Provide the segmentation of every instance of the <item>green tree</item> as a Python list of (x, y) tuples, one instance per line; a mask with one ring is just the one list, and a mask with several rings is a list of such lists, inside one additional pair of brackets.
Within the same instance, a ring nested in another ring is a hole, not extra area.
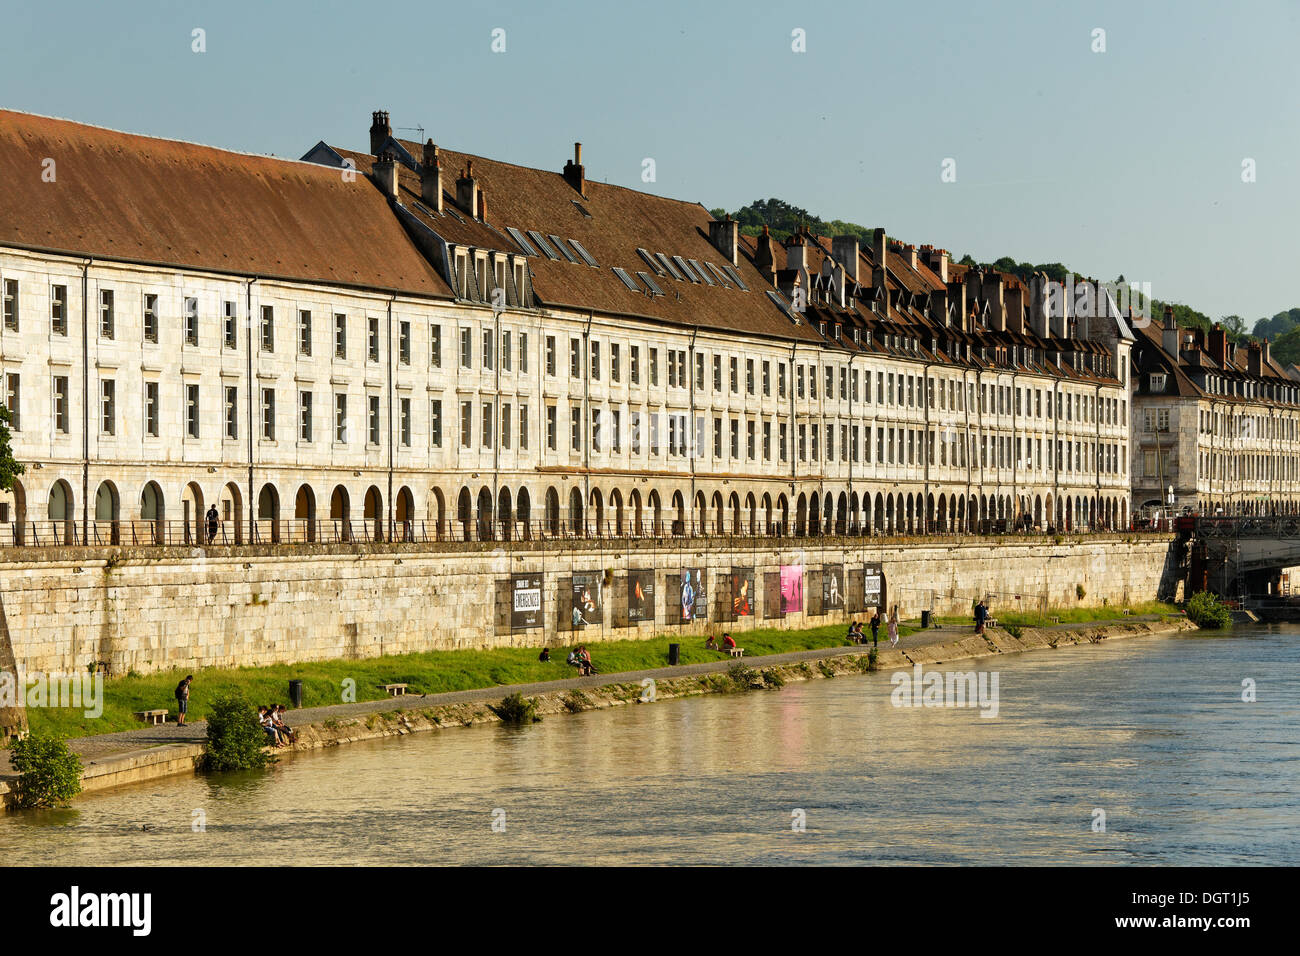
[(70, 751), (65, 740), (58, 737), (41, 734), (32, 734), (12, 744), (10, 765), (19, 774), (17, 793), (19, 806), (25, 808), (49, 808), (65, 805), (81, 791), (82, 765), (79, 756)]
[(1207, 591), (1196, 592), (1187, 602), (1185, 609), (1188, 618), (1201, 629), (1221, 629), (1231, 624), (1231, 615), (1227, 607), (1213, 594)]
[(0, 404), (0, 490), (8, 491), (12, 490), (17, 477), (25, 473), (25, 466), (17, 461), (14, 457), (11, 442), (11, 432), (10, 427), (11, 417), (7, 408)]
[(272, 757), (265, 749), (268, 742), (266, 734), (259, 721), (256, 709), (240, 692), (217, 696), (212, 702), (207, 718), (207, 749), (203, 763), (203, 769), (216, 772), (234, 770), (263, 769), (271, 762)]

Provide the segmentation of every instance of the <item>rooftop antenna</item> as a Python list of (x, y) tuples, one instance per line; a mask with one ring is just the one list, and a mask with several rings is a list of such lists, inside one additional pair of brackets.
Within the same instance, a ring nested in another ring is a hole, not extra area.
[(395, 130), (417, 131), (419, 135), (418, 139), (422, 142), (425, 138), (425, 129), (421, 126), (417, 126), (413, 127), (394, 127)]

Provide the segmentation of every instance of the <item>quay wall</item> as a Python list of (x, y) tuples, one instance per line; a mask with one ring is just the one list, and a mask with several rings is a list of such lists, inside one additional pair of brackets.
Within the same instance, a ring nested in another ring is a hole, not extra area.
[[(430, 650), (585, 642), (766, 627), (804, 628), (862, 617), (864, 566), (878, 563), (884, 572), (885, 600), (907, 618), (927, 608), (940, 615), (968, 615), (975, 597), (988, 596), (993, 613), (1047, 606), (1101, 605), (1172, 597), (1176, 571), (1168, 536), (1091, 535), (1074, 538), (800, 539), (718, 539), (360, 545), (255, 546), (214, 548), (25, 549), (0, 556), (0, 592), (15, 660), (23, 672), (68, 673), (105, 660), (112, 674), (376, 656)], [(511, 574), (541, 577), (541, 627), (511, 629)], [(576, 632), (572, 627), (573, 574), (595, 574), (601, 583), (603, 607), (592, 624)], [(709, 620), (680, 624), (680, 574), (682, 568), (703, 569)], [(654, 571), (654, 622), (628, 623), (629, 571)], [(753, 615), (732, 618), (732, 568), (754, 568)], [(781, 615), (780, 569), (803, 567), (803, 610)], [(845, 608), (823, 607), (822, 568), (842, 566)]]

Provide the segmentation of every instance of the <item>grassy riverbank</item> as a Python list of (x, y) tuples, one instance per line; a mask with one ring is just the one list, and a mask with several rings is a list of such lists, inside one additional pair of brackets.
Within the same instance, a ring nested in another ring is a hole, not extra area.
[[(408, 683), (408, 693), (436, 693), (576, 677), (576, 671), (564, 662), (569, 648), (552, 648), (550, 663), (538, 662), (539, 647), (444, 651), (356, 660), (341, 660), (242, 668), (212, 668), (196, 671), (189, 706), (189, 720), (203, 720), (214, 696), (238, 690), (255, 703), (289, 703), (288, 679), (304, 680), (304, 707), (341, 704), (344, 679), (355, 681), (355, 701), (377, 700), (385, 697), (384, 683)], [(103, 714), (98, 718), (86, 718), (80, 709), (28, 708), (28, 719), (32, 731), (77, 737), (141, 728), (133, 713), (145, 709), (168, 708), (170, 722), (175, 720), (174, 688), (185, 672), (168, 671), (146, 675), (127, 675), (106, 681)], [(594, 662), (602, 675), (665, 666), (669, 643), (681, 643), (681, 663), (686, 664), (723, 660), (725, 654), (704, 649), (702, 636), (682, 637), (666, 631), (649, 640), (587, 642)], [(759, 629), (736, 633), (737, 642), (751, 656), (848, 645), (845, 623), (804, 630)], [(900, 631), (906, 635), (916, 628), (904, 626)]]
[[(1181, 614), (1181, 608), (1174, 604), (1156, 601), (1149, 601), (1122, 605), (1113, 605), (1059, 608), (1014, 610), (1000, 604), (989, 612), (999, 626), (1014, 633), (1025, 627), (1049, 627), (1055, 624), (1083, 624), (1095, 621), (1120, 619), (1126, 609), (1133, 616), (1160, 614)], [(937, 617), (938, 624), (971, 624), (973, 616), (965, 618), (951, 617)], [(1052, 618), (1059, 619), (1053, 623)]]

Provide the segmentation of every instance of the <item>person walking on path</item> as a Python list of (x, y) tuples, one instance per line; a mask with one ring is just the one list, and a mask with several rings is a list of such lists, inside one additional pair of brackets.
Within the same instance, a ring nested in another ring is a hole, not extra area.
[(975, 629), (976, 635), (984, 635), (984, 625), (989, 611), (981, 598), (974, 609)]
[(177, 725), (183, 727), (185, 724), (188, 700), (190, 695), (190, 686), (193, 679), (193, 675), (188, 675), (175, 687), (175, 697), (177, 702), (178, 718)]
[(220, 523), (219, 513), (214, 503), (206, 513), (207, 535), (209, 544), (215, 543)]
[(892, 611), (888, 623), (888, 634), (891, 644), (891, 648), (897, 646), (899, 639), (899, 624), (897, 607), (895, 606)]
[(876, 609), (870, 621), (870, 625), (872, 633), (873, 648), (878, 647), (878, 637), (881, 621), (879, 609)]

